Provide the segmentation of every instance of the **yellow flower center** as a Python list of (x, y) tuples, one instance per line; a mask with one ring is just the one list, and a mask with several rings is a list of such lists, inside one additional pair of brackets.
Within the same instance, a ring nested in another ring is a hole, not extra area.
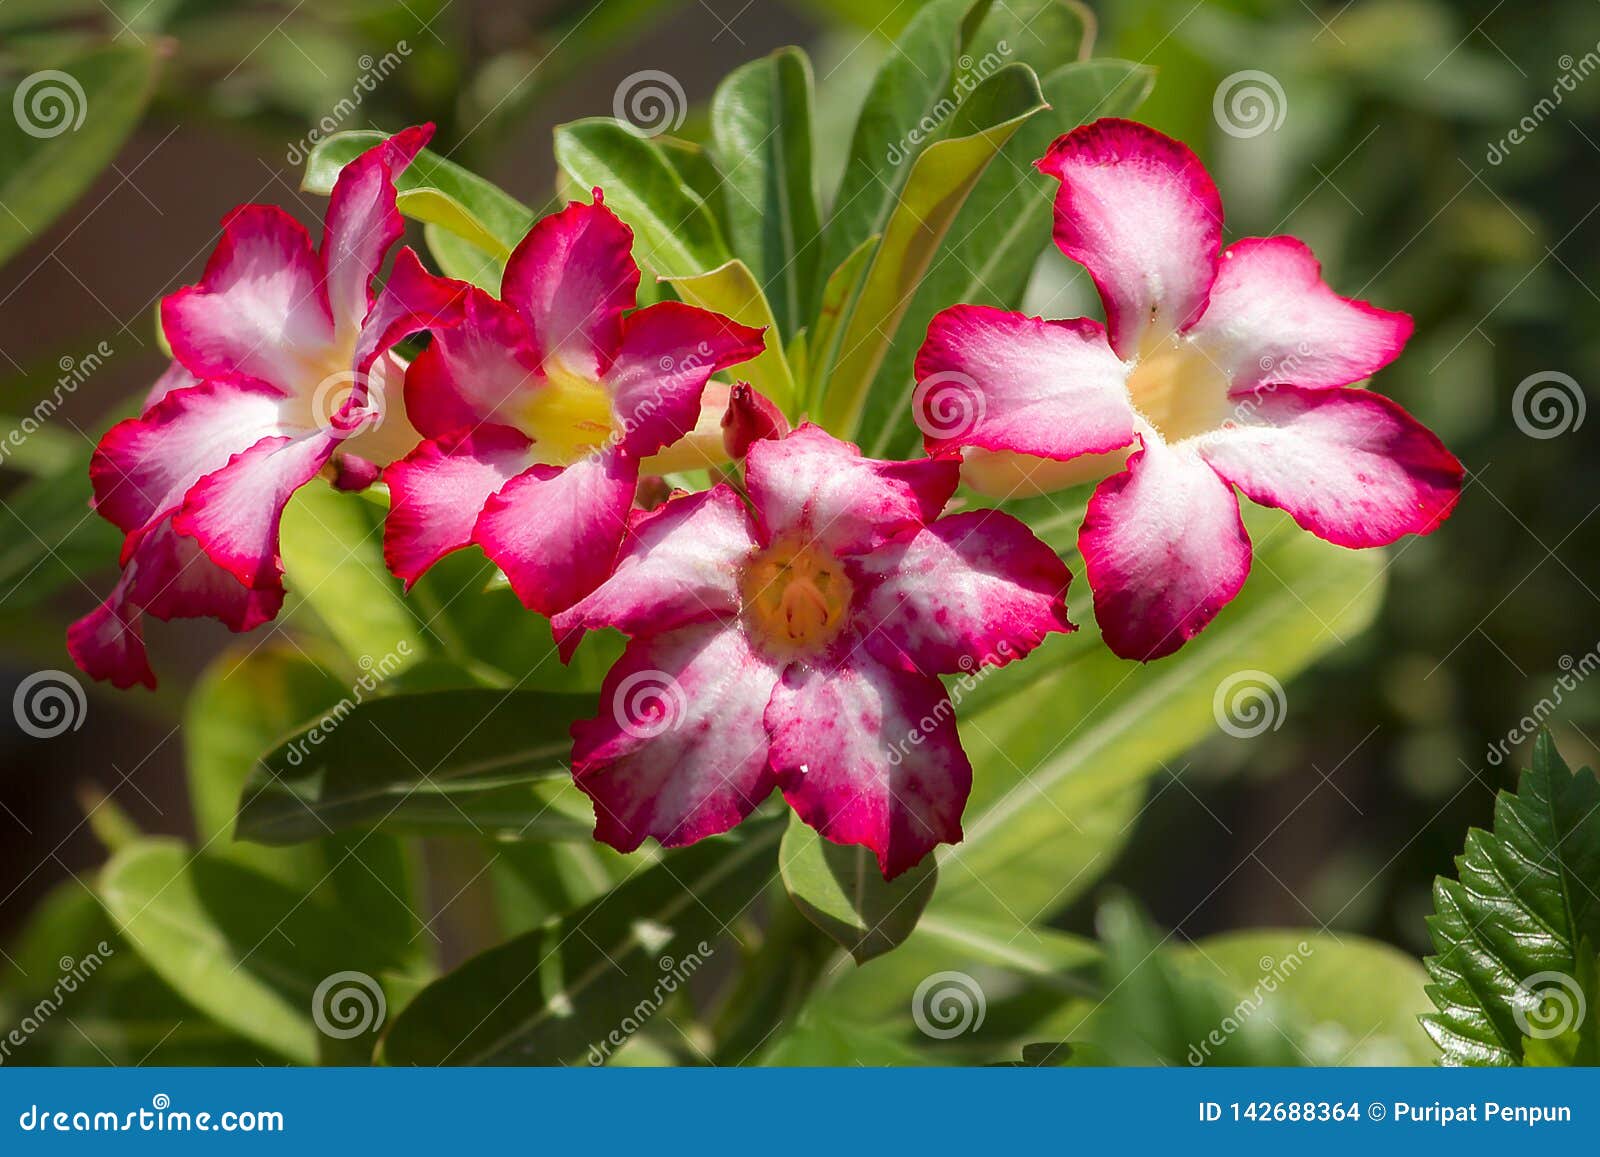
[(790, 542), (781, 542), (754, 557), (745, 567), (741, 587), (746, 618), (757, 637), (773, 651), (784, 656), (817, 653), (835, 639), (844, 627), (853, 589), (838, 560), (824, 552)]
[(1228, 399), (1229, 378), (1203, 351), (1182, 337), (1171, 337), (1142, 353), (1129, 378), (1127, 387), (1134, 407), (1169, 444), (1219, 428), (1228, 420), (1232, 407)]
[(603, 446), (612, 435), (615, 427), (609, 396), (601, 384), (574, 373), (552, 360), (545, 367), (545, 381), (530, 390), (519, 414), (523, 430), (534, 439), (534, 455), (545, 464), (563, 466), (578, 461)]

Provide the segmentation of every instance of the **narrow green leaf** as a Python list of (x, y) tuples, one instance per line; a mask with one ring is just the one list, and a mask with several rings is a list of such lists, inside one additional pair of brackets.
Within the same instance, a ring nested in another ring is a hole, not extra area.
[(160, 977), (194, 1007), (233, 1032), (298, 1063), (313, 1064), (319, 1056), (319, 1032), (313, 1016), (313, 998), (321, 982), (339, 972), (358, 972), (371, 979), (403, 963), (407, 951), (365, 928), (358, 912), (333, 907), (323, 897), (304, 893), (240, 865), (195, 852), (171, 840), (149, 840), (118, 853), (103, 869), (98, 890), (104, 904), (126, 939)]
[(655, 143), (626, 124), (609, 118), (590, 118), (556, 127), (554, 135), (556, 161), (571, 180), (583, 189), (600, 188), (609, 207), (635, 232), (635, 260), (660, 277), (697, 276), (724, 265), (732, 258), (712, 216), (698, 196), (689, 189)]
[(876, 456), (903, 457), (920, 451), (920, 435), (912, 421), (912, 364), (934, 314), (954, 303), (965, 303), (1017, 310), (1039, 255), (1050, 246), (1054, 182), (1033, 168), (1053, 140), (1082, 123), (1103, 116), (1127, 116), (1140, 104), (1154, 82), (1154, 69), (1121, 61), (1096, 60), (1068, 64), (1043, 78), (1041, 88), (1050, 107), (1033, 118), (1016, 133), (967, 198), (922, 279), (868, 395), (861, 430), (863, 446)]
[(820, 393), (824, 384), (815, 372), (821, 367), (821, 359), (831, 350), (846, 310), (858, 297), (872, 257), (882, 237), (875, 234), (864, 239), (827, 278), (824, 284), (816, 318), (806, 335), (805, 346), (806, 374), (805, 409), (809, 410)]
[(746, 825), (739, 839), (718, 839), (664, 855), (659, 866), (643, 869), (621, 887), (581, 909), (478, 956), (424, 989), (394, 1024), (384, 1044), (384, 1058), (394, 1065), (602, 1063), (718, 952), (726, 924), (737, 919), (773, 878), (780, 825)]
[(379, 826), (396, 830), (454, 830), (485, 833), (506, 831), (524, 838), (588, 838), (590, 826), (573, 790), (559, 807), (551, 794), (535, 789), (567, 775), (571, 721), (593, 712), (590, 696), (474, 688), (366, 698), (358, 686), (321, 716), (261, 756), (243, 793), (237, 823), (237, 838), (268, 844), (296, 843), (355, 826)]
[(17, 113), (0, 118), (0, 202), (7, 210), (0, 214), (0, 264), (32, 242), (89, 187), (114, 158), (142, 116), (154, 87), (159, 62), (153, 44), (129, 39), (29, 61), (28, 66), (39, 66), (7, 87), (4, 107)]
[(494, 255), (475, 246), (458, 235), (436, 224), (429, 223), (424, 226), (425, 242), (441, 273), (448, 277), (467, 282), (495, 296), (499, 296), (506, 257)]
[(808, 1010), (791, 1030), (784, 1034), (759, 1063), (764, 1067), (912, 1067), (933, 1063), (907, 1044), (879, 1032)]
[(385, 679), (399, 673), (427, 653), (421, 630), (402, 596), (400, 584), (386, 569), (382, 553), (382, 509), (366, 498), (319, 484), (302, 487), (285, 508), (281, 525), (281, 552), (290, 588), (313, 612), (362, 672), (379, 671)]
[(729, 371), (733, 376), (748, 381), (787, 413), (793, 414), (798, 393), (781, 341), (781, 329), (773, 315), (767, 298), (744, 261), (735, 259), (717, 268), (698, 275), (662, 278), (687, 302), (722, 314), (742, 324), (765, 328), (763, 353), (752, 361), (738, 365)]
[(860, 846), (847, 847), (824, 840), (795, 816), (791, 816), (778, 853), (784, 884), (792, 901), (802, 914), (861, 963), (893, 950), (912, 933), (937, 884), (937, 869), (931, 856), (892, 881), (884, 881), (872, 852)]
[(1517, 1065), (1524, 1061), (1523, 1041), (1532, 1024), (1545, 1034), (1553, 1027), (1577, 1030), (1582, 1017), (1600, 1017), (1600, 1009), (1584, 1008), (1582, 969), (1590, 965), (1583, 942), (1600, 943), (1600, 898), (1594, 889), (1600, 878), (1600, 781), (1588, 767), (1574, 774), (1562, 759), (1548, 731), (1541, 731), (1535, 741), (1531, 768), (1520, 776), (1515, 794), (1503, 791), (1497, 796), (1492, 833), (1472, 828), (1456, 864), (1461, 879), (1437, 878), (1434, 888), (1436, 912), (1428, 921), (1437, 954), (1424, 960), (1433, 982), (1428, 991), (1439, 1011), (1422, 1017), (1424, 1026), (1442, 1051), (1445, 1065)]
[(821, 257), (819, 205), (812, 160), (812, 76), (809, 60), (801, 50), (790, 47), (744, 65), (728, 75), (716, 89), (710, 111), (712, 133), (723, 176), (721, 193), (730, 249), (749, 266), (772, 305), (782, 339), (786, 341), (808, 320)]
[(855, 301), (849, 310), (836, 350), (814, 350), (818, 366), (828, 366), (821, 406), (824, 426), (851, 435), (860, 419), (867, 393), (923, 275), (960, 208), (989, 163), (1023, 124), (1045, 106), (1034, 72), (1023, 65), (1007, 65), (979, 85), (951, 116), (948, 135), (925, 149), (913, 165)]
[[(1281, 683), (1371, 622), (1383, 590), (1383, 558), (1379, 552), (1349, 552), (1295, 530), (1286, 518), (1270, 515), (1252, 521), (1258, 561), (1243, 592), (1208, 629), (1176, 655), (1151, 665), (1120, 660), (1100, 646), (1092, 628), (1051, 640), (1025, 663), (974, 674), (958, 708), (962, 740), (974, 767), (974, 787), (963, 818), (965, 838), (941, 858), (943, 884), (929, 911), (988, 911), (996, 893), (1027, 920), (1043, 920), (1079, 888), (1074, 849), (1111, 799), (1123, 800), (1163, 764), (1218, 728), (1213, 697), (1222, 681), (1241, 671), (1262, 671)], [(1052, 705), (1042, 716), (1038, 704)]]
[[(446, 230), (502, 261), (526, 233), (536, 217), (533, 211), (487, 180), (425, 148), (397, 178), (397, 206), (404, 215)], [(307, 158), (302, 187), (306, 192), (329, 195), (342, 167), (386, 138), (387, 134), (368, 130), (338, 133), (318, 143)]]
[(34, 605), (64, 585), (83, 582), (82, 576), (114, 567), (122, 536), (111, 524), (91, 511), (87, 464), (92, 446), (82, 441), (69, 466), (49, 476), (31, 481), (0, 498), (0, 607), (15, 611)]

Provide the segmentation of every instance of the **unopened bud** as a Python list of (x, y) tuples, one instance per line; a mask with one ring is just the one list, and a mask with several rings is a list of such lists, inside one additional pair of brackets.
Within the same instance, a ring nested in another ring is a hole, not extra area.
[(754, 441), (782, 438), (788, 431), (788, 424), (781, 411), (773, 402), (757, 392), (748, 383), (740, 382), (732, 386), (727, 407), (721, 421), (724, 445), (729, 457), (742, 461)]

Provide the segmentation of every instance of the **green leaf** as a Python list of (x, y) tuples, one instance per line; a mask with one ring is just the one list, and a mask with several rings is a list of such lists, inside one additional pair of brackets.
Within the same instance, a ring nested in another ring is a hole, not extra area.
[(1325, 1066), (1396, 1066), (1429, 1064), (1436, 1052), (1417, 1020), (1429, 1007), (1425, 972), (1417, 959), (1393, 947), (1346, 933), (1323, 933), (1300, 929), (1261, 929), (1215, 935), (1174, 950), (1178, 965), (1191, 974), (1223, 986), (1230, 994), (1247, 1002), (1244, 1010), (1298, 1026), (1305, 1055), (1296, 1062)]
[(955, 302), (1018, 309), (1039, 255), (1050, 246), (1054, 182), (1033, 167), (1055, 138), (1098, 116), (1128, 116), (1146, 96), (1155, 77), (1151, 68), (1120, 61), (1097, 60), (1067, 64), (1044, 77), (1041, 88), (1050, 107), (1029, 121), (1009, 140), (999, 159), (988, 167), (963, 205), (917, 289), (869, 393), (861, 431), (864, 449), (877, 456), (906, 457), (920, 450), (920, 435), (911, 418), (912, 364), (934, 315)]
[(1219, 684), (1240, 671), (1263, 671), (1281, 683), (1368, 625), (1382, 600), (1383, 554), (1342, 550), (1298, 531), (1285, 518), (1272, 513), (1251, 521), (1257, 562), (1244, 590), (1206, 631), (1172, 657), (1148, 665), (1121, 660), (1106, 651), (1088, 626), (1069, 637), (1055, 636), (1025, 662), (964, 676), (957, 711), (963, 744), (974, 766), (974, 787), (962, 820), (966, 837), (939, 860), (943, 882), (929, 912), (990, 912), (997, 893), (1026, 921), (1044, 920), (1086, 885), (1077, 852), (1086, 832), (1097, 833), (1093, 863), (1103, 870), (1110, 862), (1101, 850), (1128, 830), (1128, 820), (1117, 819), (1108, 831), (1100, 812), (1112, 801), (1124, 816), (1130, 795), (1164, 764), (1218, 729), (1213, 700)]
[(879, 1032), (808, 1010), (791, 1031), (787, 1032), (759, 1062), (764, 1067), (911, 1067), (928, 1065), (930, 1061), (906, 1044)]
[(567, 783), (549, 784), (567, 775), (571, 721), (593, 712), (593, 699), (583, 695), (489, 689), (450, 690), (362, 699), (367, 692), (358, 686), (320, 717), (262, 756), (245, 788), (238, 818), (237, 838), (268, 844), (294, 843), (357, 826), (398, 830), (508, 832), (523, 838), (587, 839), (589, 833), (588, 811)]
[(1036, 76), (1025, 65), (1006, 65), (979, 85), (951, 115), (945, 137), (921, 151), (910, 171), (854, 303), (847, 307), (845, 324), (835, 350), (814, 350), (814, 364), (832, 367), (823, 372), (822, 424), (850, 436), (859, 421), (866, 395), (921, 278), (965, 200), (988, 165), (1018, 129), (1045, 106)]
[[(425, 148), (396, 179), (397, 206), (402, 214), (450, 232), (502, 262), (530, 228), (536, 216), (533, 211), (489, 181)], [(302, 190), (323, 195), (330, 194), (341, 168), (388, 137), (385, 133), (365, 130), (336, 133), (317, 144), (307, 158)]]
[(142, 116), (154, 87), (158, 61), (153, 45), (130, 39), (30, 61), (24, 67), (38, 66), (6, 90), (5, 107), (23, 109), (21, 115), (0, 117), (0, 202), (7, 210), (0, 214), (0, 264), (32, 242), (87, 189), (112, 161)]
[(812, 72), (805, 53), (791, 46), (736, 69), (723, 80), (714, 94), (710, 112), (713, 140), (723, 175), (721, 191), (729, 245), (752, 271), (771, 305), (782, 339), (786, 341), (809, 320), (820, 262), (820, 211), (812, 161)]
[(786, 412), (794, 415), (797, 401), (796, 387), (781, 341), (781, 329), (773, 315), (767, 298), (743, 261), (735, 259), (716, 269), (698, 275), (664, 278), (686, 302), (720, 313), (742, 324), (765, 328), (763, 353), (754, 360), (739, 365), (730, 371), (734, 376), (747, 381)]
[(69, 582), (86, 585), (81, 577), (114, 566), (122, 537), (115, 527), (89, 509), (90, 491), (87, 466), (92, 447), (85, 441), (69, 466), (51, 476), (33, 480), (0, 498), (0, 605), (11, 611), (32, 606)]
[(439, 269), (445, 276), (470, 283), (496, 297), (500, 293), (505, 262), (505, 258), (488, 253), (439, 225), (429, 223), (424, 226), (425, 242)]
[(635, 232), (635, 260), (662, 278), (693, 276), (722, 267), (732, 258), (710, 212), (695, 193), (688, 188), (658, 146), (630, 126), (609, 118), (589, 118), (556, 127), (553, 141), (557, 163), (573, 182), (585, 189), (601, 188), (606, 205)]
[(384, 1058), (394, 1065), (601, 1063), (717, 953), (722, 932), (771, 881), (781, 828), (775, 824), (746, 824), (740, 840), (718, 839), (664, 855), (659, 865), (642, 870), (616, 890), (573, 913), (478, 956), (424, 989), (395, 1022), (384, 1044)]
[(857, 299), (871, 260), (882, 237), (875, 234), (863, 240), (828, 277), (824, 284), (816, 318), (806, 337), (805, 344), (807, 367), (805, 377), (807, 384), (803, 409), (809, 410), (825, 384), (814, 373), (820, 366), (819, 357), (831, 348), (846, 310)]
[[(1437, 878), (1434, 888), (1436, 914), (1427, 921), (1437, 954), (1424, 960), (1433, 982), (1428, 991), (1439, 1011), (1422, 1017), (1425, 1028), (1442, 1050), (1445, 1065), (1516, 1065), (1524, 1060), (1523, 1040), (1531, 1023), (1547, 1029), (1551, 1010), (1565, 998), (1574, 1030), (1582, 989), (1581, 969), (1593, 964), (1583, 942), (1600, 943), (1600, 899), (1594, 890), (1600, 878), (1600, 782), (1589, 768), (1572, 774), (1545, 730), (1535, 739), (1531, 768), (1520, 776), (1515, 794), (1503, 791), (1497, 795), (1492, 833), (1472, 828), (1456, 864), (1461, 879)], [(1592, 1021), (1600, 1012), (1592, 1007), (1586, 1011)]]
[(783, 881), (792, 901), (802, 914), (861, 963), (893, 950), (912, 933), (937, 884), (937, 869), (931, 856), (892, 881), (885, 881), (870, 850), (857, 846), (847, 847), (824, 840), (795, 816), (791, 816), (779, 853)]
[(1541, 996), (1541, 1006), (1529, 1014), (1529, 1033), (1523, 1037), (1523, 1065), (1530, 1067), (1600, 1067), (1600, 1015), (1593, 1010), (1600, 1009), (1600, 961), (1591, 942), (1585, 941), (1580, 947), (1574, 986), (1546, 987)]
[(387, 571), (382, 554), (382, 508), (360, 495), (336, 491), (324, 484), (301, 487), (284, 510), (281, 526), (281, 550), (289, 588), (313, 610), (330, 635), (363, 671), (377, 670), (385, 677), (394, 676), (424, 655), (427, 649), (418, 624), (402, 597), (400, 583)]
[(293, 1062), (309, 1064), (319, 1059), (321, 1043), (313, 1014), (313, 998), (321, 982), (339, 972), (357, 972), (374, 979), (388, 969), (404, 966), (408, 946), (388, 941), (365, 923), (360, 912), (330, 904), (324, 896), (289, 887), (240, 865), (187, 849), (173, 840), (149, 840), (118, 853), (103, 869), (98, 890), (103, 903), (125, 937), (158, 976), (213, 1021)]

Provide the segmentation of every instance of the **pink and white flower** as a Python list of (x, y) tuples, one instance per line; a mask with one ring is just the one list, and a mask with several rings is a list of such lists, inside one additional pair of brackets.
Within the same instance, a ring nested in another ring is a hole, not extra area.
[(1283, 509), (1313, 534), (1346, 547), (1372, 547), (1433, 530), (1450, 514), (1462, 488), (1462, 466), (1434, 435), (1387, 398), (1349, 386), (1393, 361), (1412, 332), (1411, 318), (1334, 294), (1307, 246), (1292, 237), (1245, 238), (1223, 248), (1221, 198), (1197, 157), (1186, 147), (1140, 124), (1104, 118), (1057, 139), (1037, 167), (1061, 183), (1055, 204), (1055, 238), (1064, 254), (1086, 266), (1105, 304), (1107, 326), (1090, 320), (1048, 321), (985, 307), (958, 305), (936, 315), (916, 362), (918, 421), (931, 452), (964, 448), (967, 481), (989, 494), (1039, 492), (1101, 477), (1078, 537), (1102, 635), (1118, 656), (1148, 660), (1170, 654), (1201, 630), (1242, 587), (1252, 559), (1234, 488), (1256, 502)]
[(612, 577), (553, 621), (568, 647), (585, 630), (613, 626), (633, 637), (602, 686), (600, 716), (573, 725), (575, 782), (595, 801), (597, 839), (628, 852), (649, 836), (672, 848), (734, 827), (777, 787), (804, 821), (832, 841), (872, 848), (886, 878), (907, 870), (939, 843), (958, 841), (972, 770), (957, 736), (952, 705), (937, 676), (1020, 659), (1051, 633), (1070, 631), (1063, 597), (1070, 578), (1062, 561), (1013, 517), (989, 510), (939, 517), (960, 479), (954, 456), (899, 462), (874, 461), (808, 423), (782, 439), (749, 444), (745, 475), (749, 506), (727, 482), (635, 517)]
[(274, 618), (284, 597), (278, 541), (280, 516), (292, 493), (325, 469), (339, 486), (358, 487), (376, 478), (377, 467), (416, 444), (398, 401), (405, 365), (391, 347), (410, 334), (448, 321), (459, 310), (460, 285), (428, 274), (410, 249), (402, 249), (382, 293), (375, 297), (371, 283), (402, 229), (393, 179), (428, 141), (431, 125), (400, 132), (345, 166), (332, 191), (320, 251), (304, 227), (277, 206), (245, 205), (230, 213), (200, 282), (171, 295), (162, 302), (162, 323), (176, 360), (155, 386), (142, 415), (115, 425), (98, 445), (90, 467), (95, 509), (125, 532), (121, 579), (103, 604), (68, 630), (68, 650), (85, 672), (119, 686), (156, 685), (143, 645), (142, 617), (216, 617), (238, 632)]
[(393, 500), (384, 538), (389, 567), (410, 586), (443, 555), (475, 543), (500, 567), (523, 604), (548, 616), (570, 605), (596, 587), (610, 572), (634, 500), (640, 461), (689, 434), (701, 417), (702, 398), (711, 374), (760, 354), (764, 333), (686, 303), (666, 302), (635, 310), (639, 271), (631, 256), (632, 233), (609, 209), (596, 188), (593, 204), (574, 203), (537, 223), (508, 259), (500, 301), (476, 289), (468, 294), (461, 326), (440, 334), (409, 370), (406, 383), (407, 408), (426, 441), (384, 473)]

